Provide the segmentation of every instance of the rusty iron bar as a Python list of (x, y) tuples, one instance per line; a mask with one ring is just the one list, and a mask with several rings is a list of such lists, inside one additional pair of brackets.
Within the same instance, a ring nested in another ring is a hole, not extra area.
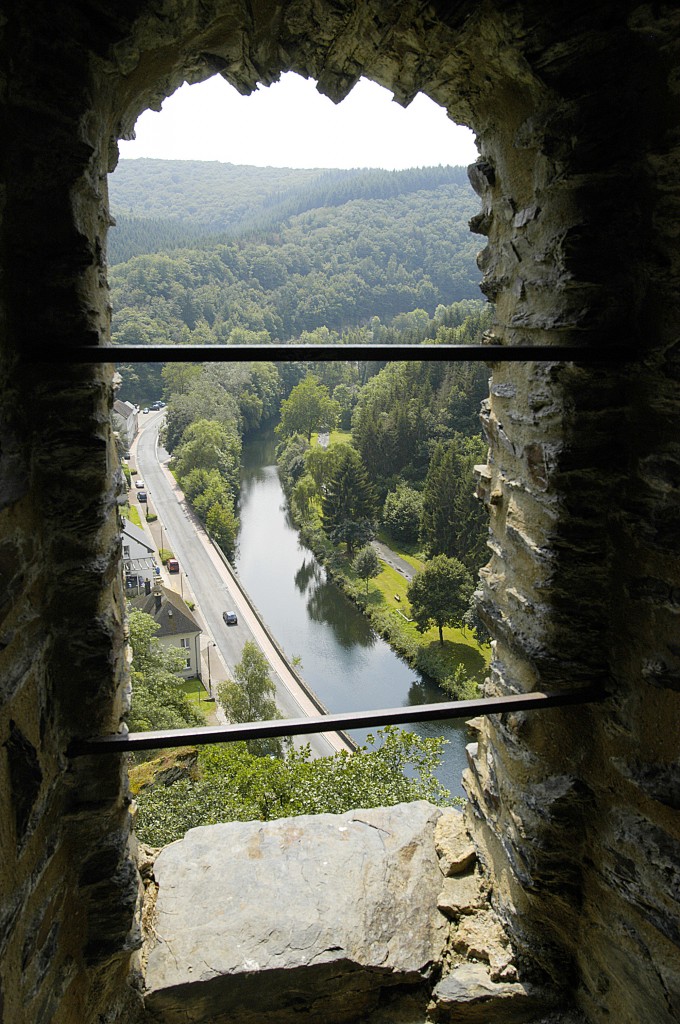
[(197, 745), (339, 731), (345, 729), (405, 724), (422, 721), (434, 721), (586, 704), (605, 700), (606, 694), (602, 689), (591, 687), (579, 690), (550, 693), (539, 692), (425, 705), (314, 716), (307, 718), (135, 733), (120, 733), (95, 738), (73, 740), (66, 754), (71, 757), (106, 753), (116, 754), (189, 745)]

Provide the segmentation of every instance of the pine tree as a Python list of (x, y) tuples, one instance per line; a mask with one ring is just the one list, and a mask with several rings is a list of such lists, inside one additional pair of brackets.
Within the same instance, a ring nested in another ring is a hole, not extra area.
[(454, 444), (438, 443), (434, 449), (425, 482), (423, 493), (423, 507), (421, 533), (432, 554), (444, 554), (450, 556), (458, 556), (455, 515), (454, 509), (457, 495), (459, 469)]
[(459, 559), (474, 574), (484, 562), (486, 551), (487, 521), (485, 511), (476, 498), (473, 465), (481, 455), (470, 442), (460, 437), (454, 441), (438, 444), (433, 453), (423, 492), (423, 510), (421, 524), (421, 539), (426, 542), (432, 554), (442, 554)]
[(376, 503), (372, 488), (361, 458), (356, 450), (347, 445), (339, 457), (338, 462), (328, 483), (322, 501), (322, 509), (324, 530), (334, 543), (346, 542), (348, 555), (352, 557), (356, 545), (365, 543), (372, 537)]

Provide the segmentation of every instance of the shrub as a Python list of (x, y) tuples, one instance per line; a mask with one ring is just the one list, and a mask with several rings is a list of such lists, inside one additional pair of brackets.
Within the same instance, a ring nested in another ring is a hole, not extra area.
[(383, 510), (383, 523), (393, 537), (403, 541), (414, 541), (418, 539), (423, 505), (423, 498), (421, 493), (400, 482), (395, 491), (390, 492), (386, 498)]

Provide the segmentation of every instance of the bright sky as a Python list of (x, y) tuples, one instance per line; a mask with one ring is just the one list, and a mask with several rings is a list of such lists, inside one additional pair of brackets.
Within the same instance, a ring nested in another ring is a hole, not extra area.
[(361, 167), (380, 167), (388, 169), (443, 165), (466, 165), (478, 158), (472, 131), (451, 122), (443, 109), (420, 93), (405, 110), (392, 100), (391, 92), (363, 78), (339, 106), (317, 92), (314, 82), (286, 72), (278, 83), (243, 98), (219, 76), (193, 86), (185, 85), (163, 102), (162, 112), (145, 111), (136, 122), (136, 141), (119, 143), (121, 158), (153, 157), (167, 159), (217, 160), (237, 164), (301, 168), (318, 167), (346, 168)]

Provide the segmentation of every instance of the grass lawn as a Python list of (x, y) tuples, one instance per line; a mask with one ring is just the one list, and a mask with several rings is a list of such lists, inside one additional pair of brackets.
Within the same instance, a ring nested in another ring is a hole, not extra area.
[(141, 528), (142, 524), (137, 507), (133, 505), (127, 505), (120, 510), (123, 517), (135, 525)]
[(199, 679), (195, 678), (191, 678), (180, 683), (180, 687), (187, 696), (192, 704), (198, 705), (202, 710), (206, 709), (208, 693)]
[[(351, 431), (333, 430), (330, 433), (329, 445), (340, 443), (351, 445), (352, 444)], [(311, 439), (310, 446), (313, 447), (318, 443), (318, 432), (313, 432)]]
[[(377, 618), (385, 615), (398, 616), (400, 632), (411, 643), (427, 649), (430, 656), (440, 663), (444, 675), (452, 674), (458, 664), (463, 664), (467, 675), (481, 681), (490, 660), (490, 648), (486, 645), (479, 645), (471, 630), (448, 627), (443, 628), (444, 646), (440, 646), (438, 627), (433, 627), (421, 635), (414, 622), (410, 621), (410, 607), (406, 594), (409, 582), (397, 570), (381, 561), (382, 570), (379, 575), (368, 582), (367, 611), (375, 613)], [(348, 578), (365, 594), (366, 585), (348, 565), (346, 570)], [(410, 556), (398, 553), (417, 568), (421, 568), (424, 563)]]

